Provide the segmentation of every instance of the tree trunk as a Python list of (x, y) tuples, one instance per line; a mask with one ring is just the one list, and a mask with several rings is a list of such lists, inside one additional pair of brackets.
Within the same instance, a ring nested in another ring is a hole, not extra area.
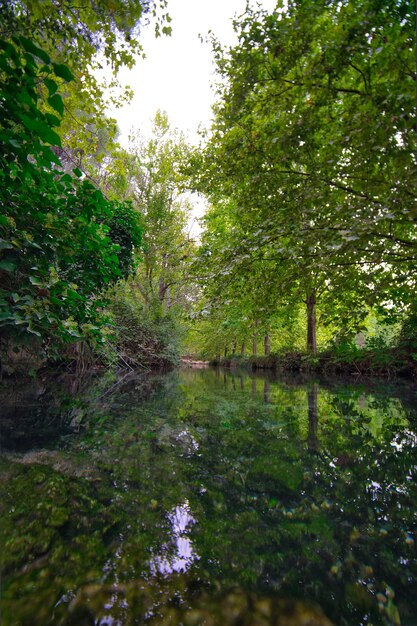
[(265, 356), (269, 356), (271, 351), (271, 340), (269, 334), (265, 334), (264, 339), (264, 352)]
[(306, 299), (307, 321), (307, 352), (312, 354), (316, 354), (317, 350), (316, 327), (316, 293), (313, 288), (310, 293), (307, 294)]
[(225, 358), (227, 357), (228, 349), (226, 346), (224, 349), (224, 358)]
[(252, 354), (253, 356), (257, 356), (258, 341), (258, 331), (259, 321), (255, 320), (253, 324), (252, 346)]
[(158, 293), (160, 302), (163, 302), (165, 297), (166, 291), (167, 289), (164, 276), (167, 263), (166, 260), (167, 256), (165, 252), (162, 256), (161, 272), (159, 280), (159, 289)]
[(221, 358), (221, 355), (219, 351), (216, 355), (216, 362), (219, 363)]
[(236, 346), (236, 341), (233, 341), (232, 346), (232, 354), (234, 355), (236, 354), (236, 350), (237, 344)]
[(245, 343), (243, 340), (241, 347), (241, 355), (243, 356), (245, 353)]

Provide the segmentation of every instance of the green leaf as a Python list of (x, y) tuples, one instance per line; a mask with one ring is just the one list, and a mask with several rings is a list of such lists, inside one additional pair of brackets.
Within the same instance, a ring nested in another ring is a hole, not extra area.
[(49, 96), (52, 96), (57, 91), (58, 87), (57, 83), (53, 80), (48, 78), (44, 78), (44, 83), (48, 90), (49, 94)]
[(13, 249), (13, 245), (10, 242), (3, 239), (0, 239), (0, 250), (9, 249)]
[(44, 63), (49, 64), (51, 60), (48, 54), (44, 50), (40, 48), (36, 45), (31, 40), (21, 36), (20, 35), (19, 40), (26, 51), (41, 59)]
[(28, 326), (27, 330), (32, 334), (36, 335), (36, 336), (40, 337), (42, 336), (39, 332), (35, 330), (30, 326)]
[(55, 153), (48, 147), (47, 146), (47, 150), (44, 150), (45, 159), (46, 158), (48, 158), (50, 162), (52, 162), (59, 166), (62, 166), (61, 162)]
[(0, 261), (0, 269), (12, 273), (14, 272), (16, 268), (16, 264), (9, 260), (5, 259)]
[(35, 100), (33, 96), (29, 93), (27, 89), (22, 89), (16, 97), (18, 101), (24, 104), (27, 104), (29, 107), (33, 107), (35, 103)]
[(62, 117), (64, 113), (64, 104), (62, 99), (60, 95), (56, 94), (48, 98), (48, 102)]
[(64, 174), (60, 179), (61, 182), (67, 182), (72, 183), (73, 179), (72, 178), (69, 174)]
[(6, 58), (15, 57), (16, 55), (16, 51), (15, 49), (10, 43), (3, 40), (0, 40), (0, 49), (3, 50), (3, 54)]
[(61, 120), (53, 114), (47, 113), (45, 115), (47, 121), (50, 125), (52, 127), (59, 127), (61, 123)]
[(56, 145), (61, 146), (61, 140), (59, 136), (50, 128), (46, 125), (42, 125), (42, 129), (41, 132), (40, 137), (43, 141), (52, 145)]
[(82, 178), (83, 173), (79, 168), (75, 168), (72, 170), (75, 175), (80, 178), (81, 176)]
[(82, 295), (81, 297), (79, 293), (74, 290), (70, 289), (67, 289), (66, 298), (70, 300), (82, 300)]
[(29, 280), (32, 285), (39, 286), (43, 285), (43, 284), (42, 280), (37, 277), (31, 276), (29, 276)]
[(22, 114), (19, 116), (25, 126), (30, 130), (36, 133), (41, 141), (48, 143), (52, 145), (56, 145), (61, 146), (61, 139), (46, 123), (41, 120), (32, 118), (26, 115)]
[(53, 64), (54, 71), (57, 76), (64, 79), (65, 81), (69, 82), (75, 79), (75, 77), (67, 66), (63, 64)]

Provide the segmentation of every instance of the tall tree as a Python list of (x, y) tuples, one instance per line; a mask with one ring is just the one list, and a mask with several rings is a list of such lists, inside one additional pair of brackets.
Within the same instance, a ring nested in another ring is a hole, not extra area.
[[(166, 113), (156, 112), (151, 140), (144, 141), (139, 134), (132, 135), (128, 153), (125, 157), (125, 175), (121, 182), (115, 167), (113, 184), (121, 183), (126, 197), (132, 198), (143, 214), (144, 233), (141, 253), (141, 261), (135, 280), (146, 303), (159, 302), (166, 310), (177, 304), (185, 305), (187, 289), (187, 270), (194, 245), (189, 229), (189, 222), (191, 206), (187, 196), (183, 192), (184, 180), (180, 172), (180, 165), (189, 150), (182, 135), (171, 128)], [(111, 174), (107, 181), (109, 186), (113, 185)]]
[(141, 211), (143, 230), (143, 242), (141, 248), (135, 251), (139, 261), (136, 270), (125, 283), (118, 286), (112, 294), (111, 310), (118, 328), (117, 346), (125, 361), (134, 364), (138, 363), (159, 364), (178, 361), (180, 354), (180, 343), (184, 332), (185, 318), (194, 297), (188, 270), (195, 245), (190, 234), (190, 201), (182, 191), (184, 181), (180, 171), (180, 164), (188, 152), (188, 148), (181, 134), (171, 128), (165, 113), (157, 112), (151, 139), (145, 140), (138, 132), (131, 135), (128, 151), (118, 150), (108, 159), (102, 183), (109, 197), (129, 198)]
[(246, 255), (250, 263), (259, 258), (279, 268), (277, 279), (284, 291), (289, 284), (304, 294), (308, 319), (308, 349), (315, 351), (315, 309), (321, 292), (336, 294), (338, 315), (347, 310), (349, 301), (355, 298), (354, 314), (384, 295), (377, 290), (379, 273), (389, 266), (392, 288), (400, 275), (406, 275), (405, 292), (413, 282), (411, 271), (415, 262), (416, 164), (414, 39), (415, 7), (411, 1), (393, 2), (362, 0), (358, 3), (296, 0), (283, 9), (279, 7), (271, 14), (250, 10), (234, 24), (240, 43), (228, 51), (215, 44), (220, 80), (219, 94), (212, 134), (199, 169), (197, 187), (213, 198), (230, 197), (234, 199), (238, 239), (229, 245), (229, 256), (234, 246)]

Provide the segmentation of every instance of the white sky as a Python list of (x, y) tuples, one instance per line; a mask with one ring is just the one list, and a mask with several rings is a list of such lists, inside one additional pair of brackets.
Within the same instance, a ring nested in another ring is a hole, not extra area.
[[(247, 0), (168, 0), (168, 12), (171, 18), (172, 36), (155, 38), (153, 25), (142, 29), (141, 42), (147, 59), (139, 59), (132, 70), (123, 70), (120, 74), (121, 81), (128, 84), (134, 90), (134, 97), (130, 104), (120, 109), (111, 111), (111, 115), (117, 119), (121, 134), (120, 141), (126, 145), (129, 132), (132, 127), (138, 129), (146, 136), (150, 134), (151, 122), (157, 109), (165, 110), (172, 126), (184, 132), (190, 141), (197, 142), (197, 130), (200, 124), (208, 126), (211, 116), (211, 106), (215, 100), (211, 87), (214, 77), (214, 69), (210, 44), (201, 42), (200, 35), (205, 39), (210, 29), (222, 44), (233, 44), (235, 40), (232, 25), (233, 16), (243, 14)], [(259, 0), (259, 4), (271, 12), (275, 8), (276, 0)]]
[[(214, 91), (211, 86), (215, 79), (213, 56), (210, 43), (205, 40), (211, 30), (222, 45), (233, 45), (236, 41), (232, 25), (233, 18), (244, 13), (247, 0), (168, 0), (168, 12), (171, 18), (172, 35), (155, 38), (153, 23), (142, 29), (140, 39), (146, 58), (139, 58), (132, 70), (121, 70), (119, 80), (133, 89), (134, 96), (130, 103), (121, 108), (108, 111), (116, 119), (121, 133), (118, 141), (127, 148), (129, 134), (132, 129), (139, 130), (145, 139), (151, 137), (152, 121), (158, 109), (167, 112), (171, 127), (183, 131), (188, 142), (199, 143), (198, 126), (208, 127), (211, 119), (211, 107), (214, 102)], [(207, 204), (203, 197), (194, 193), (184, 195), (192, 205), (189, 226), (191, 235), (198, 239), (201, 229), (198, 220), (204, 213)], [(276, 6), (276, 0), (251, 0), (271, 12)]]

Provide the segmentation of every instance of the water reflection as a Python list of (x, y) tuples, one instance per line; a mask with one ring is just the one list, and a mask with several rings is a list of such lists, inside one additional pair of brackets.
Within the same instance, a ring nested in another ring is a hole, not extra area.
[(3, 559), (2, 606), (4, 624), (94, 624), (118, 626), (139, 623), (188, 623), (184, 613), (191, 609), (198, 624), (271, 623), (265, 612), (278, 615), (282, 598), (291, 602), (292, 610), (304, 611), (306, 601), (322, 608), (317, 624), (329, 624), (323, 612), (337, 624), (417, 624), (417, 561), (416, 557), (417, 447), (416, 391), (410, 386), (364, 385), (293, 378), (280, 379), (237, 372), (190, 369), (163, 377), (95, 380), (93, 385), (47, 388), (23, 399), (17, 413), (7, 410), (0, 464), (2, 482), (0, 532)]
[(192, 516), (190, 510), (189, 504), (186, 500), (183, 504), (176, 506), (174, 510), (167, 515), (169, 521), (171, 525), (170, 542), (164, 544), (158, 548), (159, 554), (155, 554), (150, 561), (150, 570), (153, 575), (159, 574), (166, 575), (174, 573), (186, 572), (194, 562), (199, 558), (194, 549), (191, 541), (188, 535), (192, 526), (197, 522)]
[(308, 418), (308, 449), (312, 452), (316, 452), (319, 450), (318, 427), (318, 387), (317, 383), (313, 383), (311, 387), (307, 392)]

